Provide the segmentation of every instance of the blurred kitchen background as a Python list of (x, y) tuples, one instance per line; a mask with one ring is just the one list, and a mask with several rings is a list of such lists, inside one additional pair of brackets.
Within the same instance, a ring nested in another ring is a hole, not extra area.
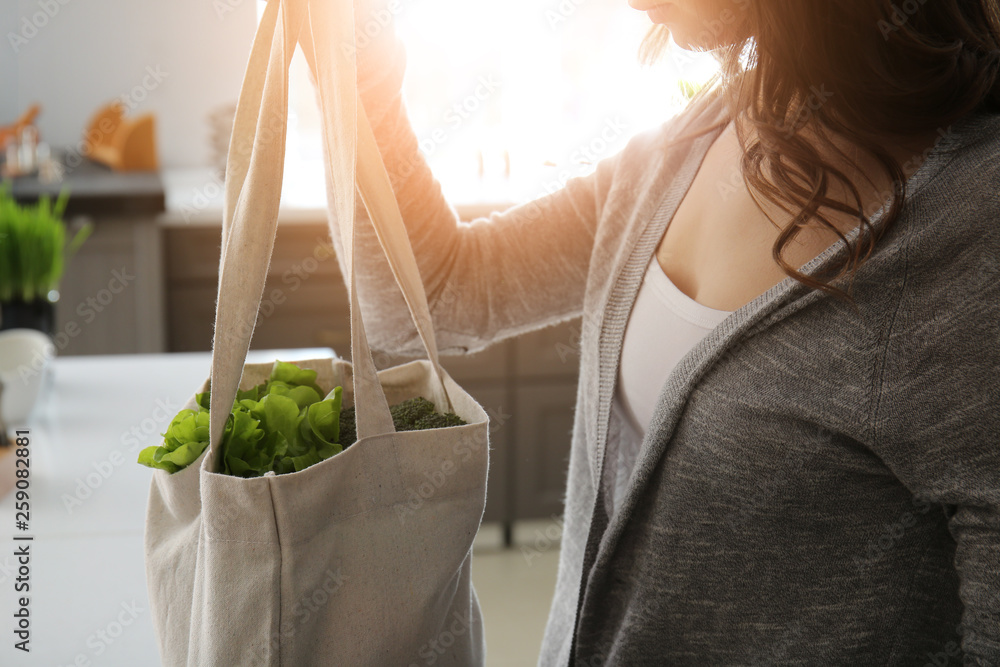
[[(4, 206), (23, 206), (52, 228), (55, 217), (64, 220), (65, 266), (41, 277), (31, 297), (4, 289), (5, 269), (0, 265), (0, 331), (34, 327), (51, 337), (37, 403), (27, 420), (43, 429), (55, 411), (61, 368), (98, 373), (114, 362), (169, 373), (166, 354), (207, 366), (214, 318), (225, 158), (234, 108), (255, 28), (264, 3), (257, 0), (177, 0), (157, 3), (120, 0), (6, 0), (0, 4), (0, 153)], [(716, 69), (712, 56), (673, 50), (652, 68), (639, 65), (636, 51), (651, 22), (623, 0), (398, 0), (394, 20), (409, 54), (404, 93), (416, 134), (445, 194), (465, 221), (544, 195), (622, 149), (632, 135), (669, 120)], [(494, 421), (487, 509), (474, 560), (474, 579), (484, 609), (490, 665), (534, 665), (554, 585), (577, 372), (579, 322), (570, 322), (496, 345), (477, 355), (444, 359), (449, 372), (489, 410)], [(335, 259), (316, 260), (318, 247), (328, 244), (318, 114), (301, 53), (293, 61), (285, 186), (267, 293), (277, 288), (285, 298), (261, 313), (252, 346), (255, 351), (328, 348), (345, 357), (350, 352), (347, 297)], [(87, 631), (65, 645), (41, 647), (59, 664), (70, 664), (81, 651), (96, 665), (153, 664), (128, 661), (154, 647), (147, 614), (144, 626), (98, 655), (86, 642)], [(101, 492), (121, 486), (120, 506), (130, 506), (136, 521), (121, 527), (121, 534), (141, 564), (141, 508), (150, 471), (128, 461)], [(97, 435), (77, 477), (65, 472), (70, 489), (105, 453)], [(70, 526), (78, 514), (53, 499), (53, 526)], [(169, 422), (170, 415), (142, 430), (143, 446), (154, 443)], [(102, 553), (101, 522), (94, 516), (94, 533), (76, 535)], [(55, 201), (61, 192), (68, 199), (47, 217), (37, 209), (41, 197)], [(110, 412), (90, 415), (95, 426), (113, 419)], [(6, 255), (0, 230), (0, 263), (14, 264)], [(137, 376), (135, 383), (157, 384), (156, 376)], [(381, 365), (403, 360), (381, 356)], [(53, 527), (53, 540), (68, 538)]]

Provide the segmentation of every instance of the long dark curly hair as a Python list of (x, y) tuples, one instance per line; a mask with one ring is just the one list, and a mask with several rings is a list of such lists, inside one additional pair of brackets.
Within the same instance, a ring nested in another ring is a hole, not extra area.
[[(741, 118), (747, 125), (735, 124), (743, 155), (740, 172), (759, 207), (758, 193), (794, 217), (781, 231), (772, 249), (773, 258), (786, 274), (807, 285), (853, 303), (850, 293), (801, 273), (782, 258), (783, 251), (810, 219), (833, 231), (849, 247), (846, 237), (831, 223), (823, 209), (843, 212), (858, 219), (863, 232), (843, 263), (834, 267), (837, 279), (849, 272), (851, 279), (898, 217), (907, 196), (903, 165), (883, 148), (888, 140), (941, 132), (970, 112), (1000, 113), (1000, 0), (732, 0), (733, 12), (740, 12), (741, 21), (737, 41), (712, 49), (721, 69), (690, 101), (694, 106), (717, 94), (726, 95), (731, 118)], [(875, 235), (856, 184), (823, 157), (816, 145), (832, 148), (829, 136), (842, 138), (877, 161), (892, 185), (884, 200), (890, 201), (880, 233)], [(640, 59), (649, 63), (660, 55), (670, 38), (667, 27), (656, 24), (640, 46)], [(854, 203), (834, 200), (829, 195), (834, 182), (846, 189)], [(820, 131), (802, 133), (805, 118)], [(690, 136), (707, 133), (729, 123), (729, 119)], [(819, 104), (816, 90), (825, 91)]]

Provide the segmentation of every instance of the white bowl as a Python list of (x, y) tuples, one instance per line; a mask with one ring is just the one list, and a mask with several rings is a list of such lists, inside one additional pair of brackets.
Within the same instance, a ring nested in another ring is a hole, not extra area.
[(3, 391), (0, 397), (0, 416), (10, 429), (25, 424), (37, 400), (43, 377), (48, 365), (55, 354), (55, 347), (50, 337), (39, 331), (31, 329), (10, 329), (0, 332), (0, 380), (3, 384)]

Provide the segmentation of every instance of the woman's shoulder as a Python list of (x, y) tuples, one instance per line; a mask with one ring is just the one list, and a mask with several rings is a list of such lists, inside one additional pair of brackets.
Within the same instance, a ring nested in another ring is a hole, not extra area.
[(997, 198), (996, 179), (1000, 173), (1000, 112), (977, 111), (967, 114), (939, 131), (940, 137), (939, 144), (944, 145), (934, 147), (940, 152), (954, 159), (948, 164), (948, 169), (953, 178), (962, 179), (971, 174), (976, 174), (986, 177), (969, 183), (969, 186), (981, 189), (985, 192), (991, 188), (994, 199)]
[[(951, 322), (956, 325), (950, 335), (967, 335), (970, 344), (996, 345), (978, 327), (983, 323), (1000, 319), (1000, 114), (975, 114), (963, 118), (942, 132), (942, 143), (933, 156), (938, 165), (925, 175), (926, 180), (908, 205), (907, 233), (899, 238), (905, 240), (904, 290), (902, 306), (912, 322)], [(981, 323), (964, 331), (958, 324), (964, 318)]]
[(912, 210), (918, 222), (913, 237), (918, 241), (928, 237), (947, 238), (953, 236), (960, 241), (969, 242), (975, 239), (983, 250), (1000, 254), (1000, 113), (977, 112), (967, 115), (940, 131), (940, 139), (932, 149), (928, 161), (933, 161), (914, 195), (916, 203)]

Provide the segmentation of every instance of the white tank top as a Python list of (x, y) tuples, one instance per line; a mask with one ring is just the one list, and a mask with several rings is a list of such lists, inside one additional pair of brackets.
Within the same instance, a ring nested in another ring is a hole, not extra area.
[(676, 287), (662, 269), (654, 253), (648, 266), (627, 324), (624, 338), (615, 400), (634, 430), (638, 440), (643, 438), (650, 422), (661, 390), (670, 372), (685, 354), (733, 311), (717, 310), (700, 304)]

